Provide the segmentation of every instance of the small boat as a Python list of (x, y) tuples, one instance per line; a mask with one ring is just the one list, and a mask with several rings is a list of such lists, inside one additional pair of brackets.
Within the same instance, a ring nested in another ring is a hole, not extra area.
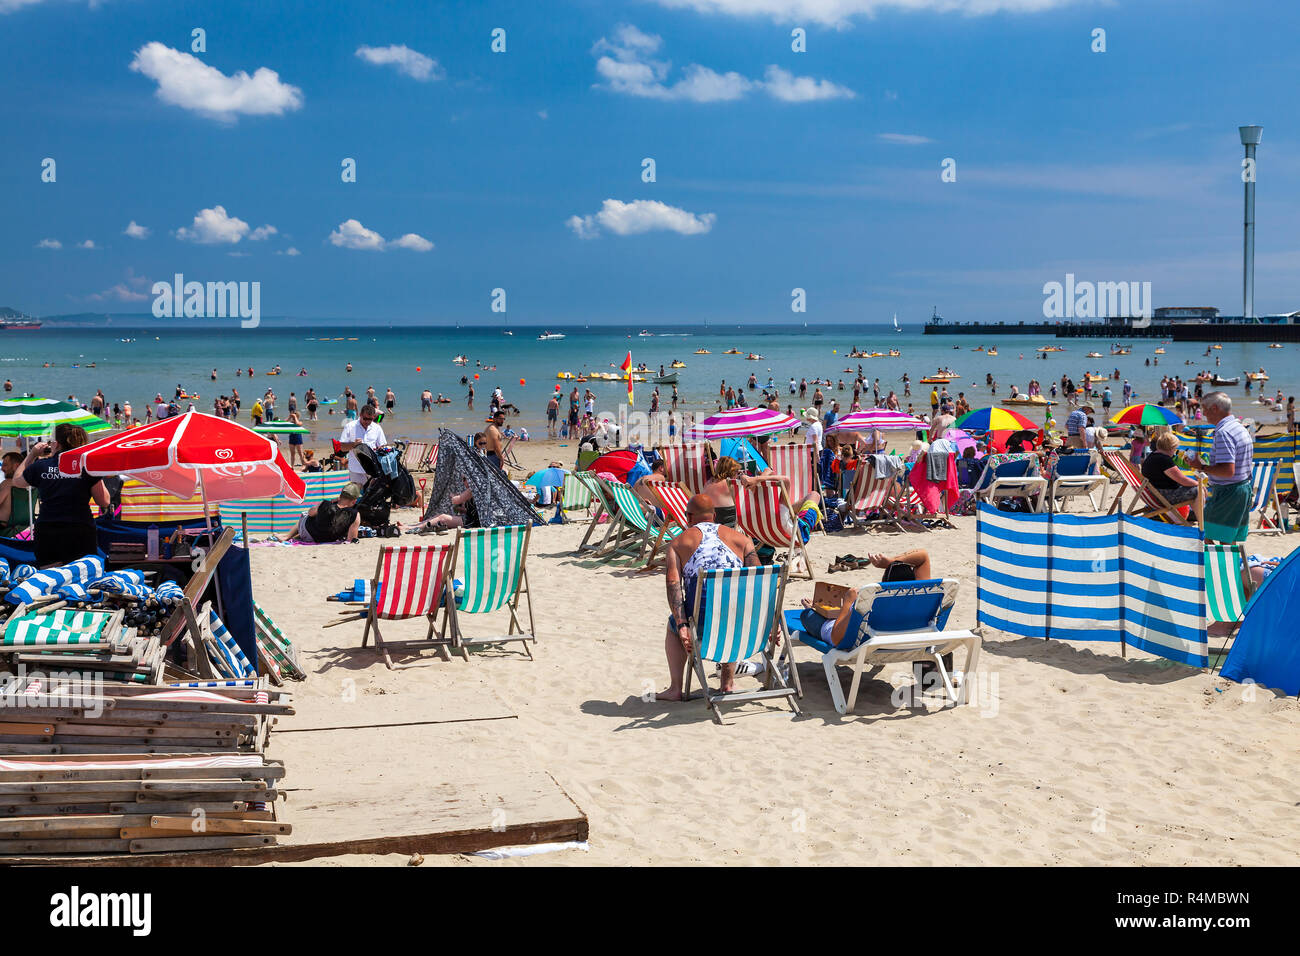
[(893, 324), (895, 332), (903, 332), (899, 325), (896, 312), (893, 317)]
[(575, 378), (574, 373), (562, 371), (557, 373), (557, 379), (564, 380), (570, 380)]
[(1220, 344), (1214, 344), (1210, 347), (1215, 350), (1220, 350), (1224, 347)]
[(982, 345), (976, 347), (971, 350), (974, 352), (981, 352), (985, 351), (984, 347)]
[(998, 355), (998, 349), (995, 347), (991, 347), (986, 350), (986, 355), (990, 356), (994, 356)]
[(1154, 350), (1154, 354), (1165, 354), (1166, 350), (1162, 347), (1158, 347)]
[(1272, 343), (1267, 346), (1270, 349), (1282, 349), (1284, 346), (1278, 343)]
[(639, 337), (653, 337), (655, 334), (646, 330), (641, 330), (638, 334)]
[(467, 356), (462, 355), (458, 355), (452, 359), (454, 364), (461, 365), (467, 365), (469, 360), (468, 360)]
[(1058, 403), (1049, 400), (1040, 395), (1033, 396), (1023, 395), (1018, 395), (1013, 398), (1008, 398), (1003, 400), (1004, 405), (1034, 406), (1047, 407)]
[(711, 354), (710, 350), (705, 349), (701, 348), (696, 350), (695, 350), (694, 354)]
[(503, 330), (503, 334), (509, 336), (513, 336), (513, 332), (509, 330)]
[(678, 376), (676, 372), (660, 376), (654, 377), (652, 381), (656, 384), (674, 385), (678, 384)]
[(746, 355), (746, 360), (754, 361), (763, 360), (764, 356), (756, 353), (750, 353)]
[(901, 357), (901, 350), (892, 349), (888, 353), (889, 357)]
[(732, 348), (732, 349), (725, 350), (723, 354), (742, 354), (740, 350)]
[(1246, 378), (1253, 382), (1269, 381), (1269, 376), (1262, 369), (1257, 372), (1246, 372)]
[(671, 363), (670, 367), (675, 369), (686, 368), (686, 363), (676, 361)]
[(946, 376), (926, 376), (919, 380), (923, 384), (949, 384), (953, 379)]
[(1131, 348), (1113, 348), (1109, 351), (1111, 355), (1126, 355), (1131, 354)]
[(1086, 357), (1091, 358), (1098, 358), (1103, 357), (1101, 352), (1093, 352), (1087, 353)]
[(1216, 375), (1210, 379), (1211, 384), (1217, 386), (1234, 386), (1239, 384), (1240, 378), (1235, 376), (1230, 378), (1227, 378)]
[(565, 335), (562, 333), (552, 333), (548, 331), (545, 331), (537, 337), (539, 341), (564, 339)]

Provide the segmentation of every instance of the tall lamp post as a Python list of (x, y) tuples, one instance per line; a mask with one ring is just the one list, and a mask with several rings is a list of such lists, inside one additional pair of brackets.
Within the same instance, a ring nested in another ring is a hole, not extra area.
[(1241, 126), (1239, 130), (1241, 142), (1245, 148), (1245, 161), (1243, 165), (1243, 177), (1245, 189), (1243, 268), (1243, 318), (1255, 318), (1253, 296), (1254, 274), (1255, 212), (1256, 148), (1262, 140), (1262, 126)]

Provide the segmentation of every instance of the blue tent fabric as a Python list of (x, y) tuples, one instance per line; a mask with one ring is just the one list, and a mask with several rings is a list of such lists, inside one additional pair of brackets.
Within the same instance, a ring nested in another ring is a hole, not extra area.
[(742, 463), (749, 459), (756, 462), (759, 472), (766, 470), (768, 465), (764, 458), (757, 452), (746, 438), (740, 437), (738, 438), (723, 438), (720, 443), (720, 451), (722, 456), (731, 457), (737, 461)]
[(1300, 629), (1295, 620), (1292, 596), (1300, 585), (1300, 550), (1292, 552), (1264, 581), (1256, 591), (1247, 606), (1242, 625), (1221, 672), (1222, 676), (1239, 683), (1250, 680), (1267, 687), (1280, 689), (1289, 696), (1300, 696)]

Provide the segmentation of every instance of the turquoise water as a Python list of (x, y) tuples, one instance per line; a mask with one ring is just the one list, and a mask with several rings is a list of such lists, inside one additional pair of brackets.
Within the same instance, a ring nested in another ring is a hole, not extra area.
[[(752, 372), (763, 387), (771, 376), (786, 404), (801, 405), (788, 391), (789, 377), (844, 379), (849, 388), (859, 363), (869, 378), (880, 378), (883, 396), (908, 371), (917, 410), (927, 410), (929, 389), (916, 380), (943, 365), (961, 373), (948, 390), (965, 392), (974, 408), (991, 403), (985, 373), (994, 375), (1000, 398), (1036, 377), (1046, 386), (1066, 373), (1080, 382), (1084, 371), (1119, 372), (1146, 398), (1157, 397), (1161, 373), (1187, 375), (1215, 365), (1204, 344), (1133, 340), (1131, 356), (1109, 356), (1109, 343), (1101, 340), (1053, 340), (1024, 336), (970, 337), (924, 336), (918, 327), (898, 333), (884, 326), (653, 328), (654, 336), (641, 338), (636, 329), (557, 328), (565, 340), (537, 341), (538, 329), (517, 328), (509, 336), (496, 329), (406, 328), (273, 328), (176, 331), (152, 329), (54, 329), (0, 333), (0, 376), (14, 381), (14, 392), (88, 401), (99, 387), (111, 403), (130, 399), (138, 416), (157, 391), (170, 398), (177, 383), (202, 396), (195, 406), (209, 412), (213, 396), (238, 388), (246, 417), (255, 395), (272, 385), (283, 413), (290, 390), (300, 396), (311, 386), (322, 397), (339, 397), (347, 385), (363, 397), (367, 386), (397, 393), (397, 410), (384, 422), (390, 437), (429, 438), (441, 424), (463, 431), (482, 422), (492, 388), (498, 385), (523, 412), (517, 422), (544, 436), (545, 404), (558, 383), (567, 394), (573, 383), (557, 382), (556, 372), (613, 371), (628, 352), (655, 371), (679, 358), (688, 367), (679, 371), (680, 410), (698, 415), (716, 410), (719, 381), (742, 386)], [(1300, 374), (1287, 349), (1271, 350), (1263, 343), (1223, 344), (1218, 371), (1227, 377), (1266, 366), (1272, 376), (1267, 393), (1300, 391)], [(589, 381), (599, 412), (615, 416), (626, 403), (626, 384)], [(1241, 411), (1261, 421), (1279, 420), (1280, 414), (1248, 403), (1243, 387), (1227, 389)], [(341, 422), (341, 402), (332, 418), (322, 406), (314, 439), (333, 438)], [(426, 387), (453, 400), (430, 413), (420, 413), (419, 392)], [(848, 359), (845, 354), (853, 347), (867, 351), (901, 350), (898, 358)], [(460, 376), (478, 373), (474, 413), (469, 412)], [(636, 384), (636, 411), (647, 412), (653, 384)], [(1035, 347), (1059, 343), (1069, 350), (1038, 361)], [(759, 362), (723, 353), (728, 347), (763, 355)], [(828, 399), (841, 398), (846, 411), (852, 394), (823, 388)], [(1157, 346), (1167, 349), (1156, 367), (1144, 365)], [(971, 351), (980, 344), (997, 346), (997, 357)], [(471, 359), (464, 369), (451, 361), (460, 353)], [(662, 386), (660, 399), (666, 409), (672, 387)], [(284, 371), (277, 377), (263, 374), (278, 363)], [(1086, 359), (1088, 351), (1102, 352), (1102, 359)], [(215, 366), (219, 380), (208, 379)], [(702, 347), (713, 354), (694, 355)]]

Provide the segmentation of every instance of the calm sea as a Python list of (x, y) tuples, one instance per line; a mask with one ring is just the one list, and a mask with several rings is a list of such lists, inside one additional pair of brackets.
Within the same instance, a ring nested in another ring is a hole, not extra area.
[[(898, 333), (888, 326), (833, 326), (814, 328), (791, 326), (649, 329), (654, 335), (641, 337), (639, 329), (555, 328), (565, 339), (538, 341), (540, 329), (514, 328), (509, 336), (498, 329), (334, 327), (201, 330), (113, 329), (54, 329), (0, 333), (0, 375), (14, 383), (14, 392), (88, 401), (98, 387), (112, 403), (130, 399), (138, 415), (157, 391), (170, 398), (178, 384), (201, 397), (195, 406), (210, 412), (214, 396), (238, 388), (246, 417), (254, 396), (272, 386), (282, 413), (291, 390), (300, 398), (309, 386), (322, 397), (341, 397), (347, 385), (361, 396), (372, 385), (380, 396), (391, 386), (397, 397), (396, 413), (384, 421), (389, 437), (430, 438), (442, 424), (464, 432), (482, 422), (492, 388), (499, 385), (523, 413), (516, 422), (543, 436), (546, 401), (559, 383), (567, 394), (573, 383), (557, 381), (557, 372), (614, 371), (628, 352), (655, 371), (679, 359), (680, 410), (698, 415), (716, 410), (719, 381), (742, 386), (753, 373), (762, 387), (771, 379), (780, 389), (783, 404), (801, 405), (787, 390), (790, 377), (844, 379), (849, 386), (859, 364), (870, 379), (879, 378), (883, 395), (895, 387), (902, 396), (901, 375), (910, 373), (917, 410), (928, 409), (928, 389), (916, 380), (944, 365), (960, 373), (950, 392), (964, 391), (974, 408), (991, 403), (984, 376), (991, 372), (1004, 398), (1013, 382), (1023, 390), (1032, 377), (1047, 385), (1067, 373), (1078, 382), (1085, 371), (1108, 373), (1117, 368), (1145, 398), (1157, 397), (1161, 374), (1194, 375), (1197, 369), (1215, 369), (1227, 377), (1265, 366), (1272, 376), (1266, 393), (1294, 394), (1300, 387), (1300, 371), (1285, 350), (1271, 350), (1263, 343), (1228, 343), (1207, 358), (1204, 344), (1130, 340), (1132, 355), (1110, 356), (1109, 342), (999, 335), (986, 341), (967, 336), (924, 336), (918, 326)], [(614, 414), (627, 401), (625, 384), (590, 381), (600, 412)], [(334, 438), (343, 413), (341, 401), (332, 417), (322, 407), (315, 440)], [(425, 387), (452, 400), (429, 413), (420, 412), (419, 393)], [(854, 347), (866, 351), (901, 350), (900, 358), (848, 359), (845, 354)], [(648, 411), (653, 384), (636, 384), (635, 410)], [(1256, 404), (1243, 413), (1264, 422), (1279, 420), (1279, 413)], [(1039, 360), (1035, 348), (1060, 342), (1069, 350)], [(463, 374), (476, 386), (475, 412), (467, 410)], [(1241, 385), (1227, 390), (1241, 410), (1249, 402)], [(997, 346), (998, 356), (972, 351), (978, 345)], [(661, 386), (661, 402), (666, 409), (672, 387)], [(470, 358), (465, 368), (452, 363), (457, 354)], [(283, 369), (279, 377), (264, 374), (277, 364)], [(750, 351), (763, 357), (755, 362), (745, 358)], [(844, 396), (826, 388), (828, 399)]]

